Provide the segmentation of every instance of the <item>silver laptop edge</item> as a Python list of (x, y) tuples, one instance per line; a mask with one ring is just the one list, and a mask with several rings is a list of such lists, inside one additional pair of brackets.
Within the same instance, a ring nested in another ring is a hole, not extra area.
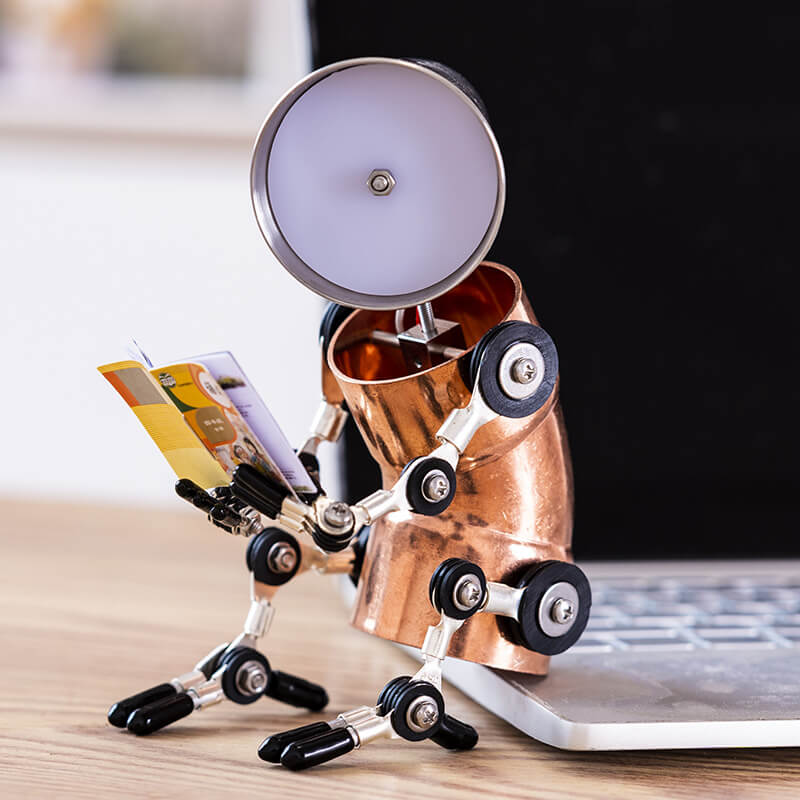
[[(535, 739), (556, 747), (573, 750), (605, 750), (800, 746), (800, 560), (778, 561), (639, 562), (582, 564), (594, 588), (593, 618), (579, 644), (551, 661), (550, 675), (542, 678), (495, 670), (462, 660), (446, 659), (444, 677), (484, 707)], [(700, 605), (671, 602), (690, 597)], [(414, 648), (403, 648), (418, 657)]]

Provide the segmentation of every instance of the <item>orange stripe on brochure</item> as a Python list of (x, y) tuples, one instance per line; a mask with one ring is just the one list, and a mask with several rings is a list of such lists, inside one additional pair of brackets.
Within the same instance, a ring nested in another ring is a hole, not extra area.
[(116, 372), (111, 371), (103, 373), (103, 374), (130, 407), (136, 407), (140, 404), (135, 397), (119, 377)]

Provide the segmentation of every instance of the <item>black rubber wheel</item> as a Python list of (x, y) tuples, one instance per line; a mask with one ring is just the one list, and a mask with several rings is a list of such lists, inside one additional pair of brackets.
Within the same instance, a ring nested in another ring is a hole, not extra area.
[[(577, 642), (584, 630), (589, 619), (592, 599), (590, 584), (584, 573), (574, 564), (554, 560), (535, 565), (524, 574), (518, 584), (518, 588), (525, 588), (519, 607), (519, 624), (512, 622), (511, 629), (515, 631), (518, 643), (533, 651), (546, 655), (556, 655), (565, 651)], [(565, 581), (573, 586), (578, 596), (578, 609), (575, 620), (566, 632), (559, 636), (550, 636), (542, 630), (539, 619), (540, 606), (544, 595), (553, 585)]]
[[(412, 681), (403, 686), (396, 692), (391, 720), (392, 726), (398, 735), (404, 739), (414, 742), (430, 738), (438, 732), (441, 727), (444, 714), (444, 700), (438, 689), (430, 683), (423, 681)], [(408, 710), (416, 699), (423, 696), (427, 696), (434, 700), (438, 708), (438, 719), (429, 729), (422, 731), (417, 731), (410, 727), (406, 718)]]
[(388, 713), (393, 709), (400, 692), (404, 686), (408, 684), (411, 680), (411, 676), (400, 676), (393, 679), (383, 687), (376, 704), (381, 707), (381, 714), (385, 716)]
[(344, 530), (341, 534), (331, 534), (326, 532), (318, 525), (314, 525), (311, 534), (313, 541), (324, 551), (329, 553), (340, 552), (346, 549), (350, 544), (352, 537), (352, 526), (348, 529)]
[[(542, 407), (553, 392), (558, 375), (559, 364), (557, 350), (551, 337), (540, 327), (521, 321), (506, 321), (496, 326), (485, 334), (474, 349), (469, 363), (469, 381), (473, 390), (477, 378), (483, 395), (490, 408), (503, 417), (518, 418), (529, 416)], [(501, 389), (498, 372), (501, 360), (508, 349), (517, 343), (531, 343), (541, 352), (545, 367), (544, 377), (535, 392), (528, 397), (520, 399), (511, 398)]]
[[(246, 561), (249, 570), (253, 572), (256, 580), (271, 586), (279, 586), (285, 584), (295, 576), (301, 565), (301, 551), (297, 540), (290, 534), (278, 528), (267, 528), (250, 540), (246, 552)], [(296, 555), (296, 562), (294, 568), (288, 572), (276, 572), (269, 563), (268, 555), (273, 546), (279, 543), (284, 543), (292, 548)]]
[[(447, 461), (437, 458), (427, 458), (412, 467), (406, 487), (406, 495), (413, 512), (429, 516), (435, 516), (447, 509), (452, 502), (456, 492), (456, 477), (454, 469)], [(444, 473), (450, 485), (450, 489), (447, 495), (439, 501), (431, 501), (423, 493), (423, 484), (429, 473), (434, 470), (439, 470)]]
[(331, 302), (328, 305), (321, 320), (319, 334), (323, 354), (323, 358), (327, 357), (328, 348), (333, 337), (336, 331), (344, 321), (355, 309)]
[(354, 557), (351, 570), (349, 577), (354, 586), (358, 586), (358, 584), (362, 570), (369, 536), (371, 529), (367, 527), (361, 531), (352, 543), (352, 548), (354, 552)]
[(435, 61), (424, 59), (410, 58), (405, 59), (421, 65), (439, 74), (448, 80), (468, 96), (471, 101), (476, 105), (483, 116), (488, 121), (489, 117), (485, 104), (475, 88), (462, 74), (445, 65)]
[(244, 694), (237, 685), (237, 674), (240, 668), (248, 661), (258, 661), (265, 667), (266, 673), (265, 690), (269, 683), (271, 674), (270, 666), (265, 656), (252, 648), (244, 647), (236, 647), (223, 657), (220, 666), (225, 666), (221, 681), (223, 691), (226, 697), (237, 704), (249, 704), (255, 702), (264, 695), (264, 691), (254, 694)]
[[(437, 567), (432, 576), (429, 585), (429, 597), (435, 609), (451, 618), (462, 620), (471, 617), (480, 610), (486, 595), (486, 579), (482, 569), (472, 562), (457, 558), (452, 558), (444, 561)], [(474, 575), (478, 578), (481, 588), (481, 599), (472, 609), (463, 609), (458, 607), (455, 602), (454, 593), (459, 580), (466, 575)]]

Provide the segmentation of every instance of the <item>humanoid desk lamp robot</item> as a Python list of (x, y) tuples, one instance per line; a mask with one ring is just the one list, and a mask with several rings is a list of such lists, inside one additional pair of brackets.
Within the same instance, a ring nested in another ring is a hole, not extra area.
[(254, 644), (267, 631), (275, 590), (303, 570), (350, 573), (358, 584), (352, 623), (363, 631), (421, 649), (424, 664), (415, 675), (391, 679), (373, 705), (266, 738), (258, 750), (264, 760), (303, 770), (381, 738), (431, 740), (448, 749), (469, 749), (478, 742), (475, 729), (445, 713), (440, 672), (445, 655), (522, 673), (546, 674), (549, 658), (575, 644), (586, 624), (592, 600), (588, 580), (570, 561), (572, 482), (566, 436), (558, 401), (558, 357), (551, 337), (539, 326), (517, 276), (503, 265), (481, 263), (499, 227), (506, 192), (502, 160), (481, 100), (463, 77), (434, 62), (365, 57), (333, 64), (305, 77), (280, 100), (261, 128), (252, 159), (251, 188), (256, 217), (265, 239), (283, 266), (304, 285), (332, 301), (321, 324), (323, 401), (300, 456), (317, 479), (316, 447), (338, 438), (349, 410), (382, 473), (383, 488), (351, 506), (319, 493), (298, 498), (248, 465), (239, 465), (229, 486), (207, 492), (183, 479), (175, 489), (222, 527), (252, 536), (246, 556), (252, 576), (252, 604), (241, 635), (211, 652), (192, 672), (115, 704), (108, 715), (112, 723), (144, 735), (223, 698), (247, 704), (265, 695), (318, 711), (328, 700), (323, 688), (272, 669)]

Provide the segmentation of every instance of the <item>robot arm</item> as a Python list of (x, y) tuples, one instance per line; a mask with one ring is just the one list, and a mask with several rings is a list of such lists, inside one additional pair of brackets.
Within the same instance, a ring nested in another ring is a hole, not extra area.
[[(451, 504), (456, 491), (456, 470), (460, 458), (479, 429), (500, 416), (520, 418), (530, 416), (544, 406), (554, 393), (558, 366), (557, 351), (549, 335), (540, 327), (522, 321), (507, 321), (486, 333), (474, 350), (471, 373), (472, 394), (468, 404), (451, 412), (435, 435), (440, 443), (430, 454), (411, 460), (392, 487), (380, 489), (352, 505), (333, 500), (322, 494), (308, 504), (290, 496), (287, 490), (246, 465), (239, 466), (234, 473), (231, 488), (234, 496), (294, 532), (307, 531), (323, 551), (336, 552), (345, 549), (360, 530), (392, 511), (407, 511), (431, 516), (440, 514)], [(340, 432), (343, 419), (326, 410), (334, 406), (327, 400), (317, 418), (330, 420), (317, 429)], [(312, 434), (313, 441), (331, 437)]]
[[(429, 454), (410, 461), (392, 488), (378, 490), (351, 506), (321, 494), (308, 504), (292, 496), (287, 489), (248, 465), (239, 465), (234, 472), (230, 490), (236, 500), (274, 520), (281, 526), (294, 533), (309, 533), (319, 548), (328, 553), (343, 551), (363, 528), (390, 512), (403, 510), (428, 515), (440, 515), (450, 504), (456, 492), (456, 469), (460, 456), (478, 429), (498, 416), (487, 404), (477, 384), (469, 403), (465, 408), (454, 409), (436, 435), (441, 444)], [(234, 511), (227, 505), (227, 514), (216, 506), (208, 513), (216, 522), (233, 526), (246, 520), (245, 516)], [(321, 438), (314, 434), (311, 438), (317, 442)], [(322, 410), (331, 407), (325, 403)]]

